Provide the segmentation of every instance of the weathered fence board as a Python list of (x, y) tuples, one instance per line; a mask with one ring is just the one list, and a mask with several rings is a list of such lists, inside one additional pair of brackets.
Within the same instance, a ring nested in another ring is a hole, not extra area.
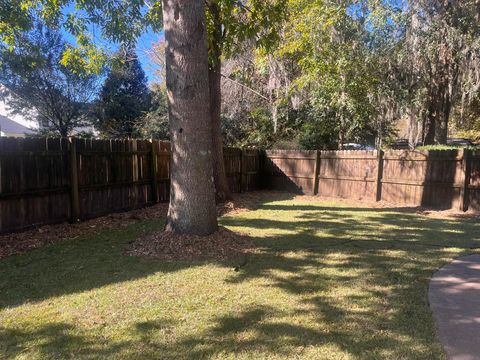
[(376, 191), (376, 182), (377, 165), (378, 165), (376, 151), (370, 151), (360, 152), (354, 151), (322, 151), (320, 154), (320, 160), (319, 181), (318, 194), (322, 196), (333, 196), (345, 198), (374, 200)]
[(472, 151), (469, 158), (470, 162), (468, 167), (470, 171), (469, 178), (467, 194), (468, 198), (468, 203), (469, 209), (476, 211), (480, 211), (480, 151)]
[[(468, 150), (430, 151), (416, 151), (389, 150), (384, 152), (372, 151), (319, 151), (317, 161), (313, 151), (265, 151), (265, 166), (263, 170), (263, 178), (267, 189), (294, 191), (306, 194), (314, 193), (323, 196), (338, 197), (359, 200), (381, 200), (400, 206), (422, 206), (446, 209), (472, 210), (480, 211), (480, 152), (472, 152)], [(314, 175), (318, 171), (318, 178)]]
[[(109, 213), (142, 207), (157, 202), (168, 201), (170, 188), (170, 143), (166, 141), (134, 140), (58, 139), (32, 138), (22, 139), (1, 137), (0, 142), (0, 232), (12, 231), (43, 224), (88, 219)], [(248, 191), (258, 188), (260, 164), (258, 150), (227, 149), (225, 153), (225, 164), (232, 192)]]
[(0, 230), (5, 230), (21, 228), (28, 224), (34, 224), (53, 223), (66, 220), (70, 218), (69, 190), (70, 186), (69, 169), (69, 144), (67, 140), (53, 139), (25, 139), (21, 141), (10, 138), (1, 138), (0, 143)]
[(385, 152), (382, 185), (382, 200), (400, 205), (429, 206), (441, 208), (459, 208), (460, 192), (462, 184), (462, 164), (463, 154), (456, 150), (448, 151), (412, 151), (393, 150)]
[[(170, 180), (170, 143), (166, 141), (138, 140), (88, 140), (84, 139), (0, 138), (0, 232), (12, 231), (43, 224), (87, 219), (113, 212), (132, 209), (163, 201), (168, 201)], [(361, 200), (382, 200), (400, 206), (426, 206), (439, 208), (480, 211), (480, 151), (461, 150), (455, 151), (417, 151), (389, 150), (384, 152), (370, 151), (301, 151), (241, 149), (225, 148), (224, 155), (225, 167), (231, 192), (249, 191), (261, 188)]]
[(278, 150), (267, 150), (264, 155), (264, 165), (262, 175), (264, 178), (264, 183), (267, 188), (274, 190), (284, 190), (299, 193), (312, 193), (314, 188), (314, 182), (313, 175), (315, 171), (315, 165), (317, 158), (316, 151), (300, 151)]
[(238, 192), (247, 191), (252, 191), (260, 189), (259, 183), (260, 185), (261, 172), (260, 174), (261, 169), (259, 151), (256, 149), (242, 149), (240, 158), (242, 163), (241, 168), (240, 181), (241, 187)]
[(242, 162), (242, 150), (233, 148), (224, 148), (225, 170), (230, 190), (235, 193), (241, 192), (241, 184)]
[(152, 194), (152, 185), (153, 181), (151, 169), (152, 144), (147, 140), (77, 140), (78, 168), (80, 208), (81, 219), (91, 218), (108, 213), (142, 207), (154, 201)]

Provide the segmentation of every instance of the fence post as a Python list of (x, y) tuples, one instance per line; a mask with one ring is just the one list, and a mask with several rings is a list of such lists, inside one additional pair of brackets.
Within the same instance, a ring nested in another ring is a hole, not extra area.
[(315, 164), (314, 169), (313, 188), (313, 195), (317, 195), (318, 194), (319, 182), (320, 162), (320, 152), (321, 151), (317, 150), (315, 152)]
[(158, 203), (158, 186), (157, 175), (158, 171), (157, 156), (157, 145), (156, 140), (152, 139), (150, 140), (151, 144), (151, 165), (152, 187), (152, 193), (153, 203)]
[(239, 188), (239, 192), (241, 193), (243, 192), (244, 174), (245, 169), (244, 168), (244, 151), (242, 147), (240, 150), (240, 175)]
[(466, 212), (469, 207), (469, 188), (471, 177), (471, 150), (464, 148), (462, 156), (462, 174), (463, 176), (461, 185), (460, 200), (460, 211)]
[(77, 155), (76, 138), (73, 136), (70, 140), (70, 184), (71, 190), (70, 194), (71, 210), (71, 222), (78, 222), (80, 219), (80, 214), (79, 191), (78, 171), (77, 164)]
[(262, 190), (266, 189), (265, 170), (265, 162), (266, 154), (265, 150), (263, 150), (257, 149), (258, 167), (257, 172), (258, 170), (257, 183), (257, 187)]
[(380, 149), (378, 150), (377, 151), (377, 164), (376, 185), (376, 200), (377, 202), (381, 200), (382, 198), (382, 180), (383, 176), (384, 158), (384, 151)]

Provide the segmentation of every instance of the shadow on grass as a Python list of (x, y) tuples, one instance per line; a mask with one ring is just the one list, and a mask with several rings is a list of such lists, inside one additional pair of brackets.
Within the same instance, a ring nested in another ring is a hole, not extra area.
[[(480, 228), (475, 221), (457, 221), (422, 217), (393, 209), (376, 209), (268, 203), (261, 206), (257, 212), (224, 217), (221, 224), (252, 233), (259, 248), (241, 271), (228, 276), (225, 287), (260, 279), (281, 291), (295, 306), (287, 309), (268, 299), (256, 304), (232, 304), (232, 309), (241, 309), (231, 314), (213, 316), (207, 329), (165, 340), (164, 330), (175, 331), (176, 324), (163, 319), (135, 323), (131, 330), (131, 339), (102, 343), (89, 334), (73, 334), (73, 325), (56, 323), (32, 330), (13, 330), (0, 327), (0, 339), (7, 339), (4, 353), (13, 357), (23, 353), (33, 339), (40, 340), (37, 350), (41, 357), (62, 357), (66, 355), (102, 358), (120, 355), (127, 358), (190, 358), (227, 357), (232, 354), (252, 353), (262, 356), (328, 358), (328, 353), (315, 353), (316, 349), (324, 346), (360, 359), (381, 358), (417, 358), (432, 359), (441, 356), (427, 300), (428, 282), (433, 272), (451, 258), (480, 246)], [(0, 262), (0, 307), (10, 307), (59, 295), (79, 292), (117, 282), (144, 277), (155, 272), (171, 272), (197, 265), (189, 263), (164, 263), (123, 256), (124, 247), (140, 234), (161, 229), (161, 222), (147, 221), (121, 230), (112, 231), (93, 238), (80, 239), (38, 250)]]
[(161, 263), (128, 256), (124, 254), (125, 250), (129, 243), (133, 241), (143, 234), (163, 230), (163, 220), (150, 220), (119, 229), (104, 231), (96, 235), (91, 235), (59, 243), (5, 259), (0, 262), (0, 309), (20, 305), (26, 302), (40, 301), (51, 297), (72, 294), (96, 288), (113, 283), (144, 277), (157, 271), (171, 272), (189, 266), (196, 266), (190, 263)]
[[(216, 319), (212, 330), (196, 335), (183, 337), (172, 343), (166, 343), (158, 339), (158, 334), (163, 332), (167, 326), (161, 321), (138, 322), (131, 330), (132, 338), (127, 341), (120, 341), (106, 344), (91, 336), (86, 332), (82, 334), (72, 334), (76, 330), (74, 326), (64, 323), (48, 324), (32, 331), (22, 330), (5, 330), (0, 327), (0, 337), (7, 340), (6, 349), (11, 358), (22, 354), (29, 348), (29, 343), (35, 341), (38, 358), (58, 358), (60, 353), (64, 357), (79, 358), (109, 358), (114, 357), (144, 359), (196, 359), (226, 356), (231, 353), (246, 354), (251, 351), (257, 354), (274, 354), (278, 357), (289, 358), (294, 354), (298, 356), (305, 348), (332, 345), (338, 347), (345, 353), (361, 358), (371, 358), (365, 351), (371, 350), (370, 356), (375, 350), (396, 349), (405, 345), (399, 340), (387, 335), (368, 336), (363, 339), (353, 336), (351, 332), (340, 329), (334, 331), (317, 329), (285, 321), (278, 321), (277, 317), (282, 314), (278, 309), (267, 306), (258, 306), (251, 309), (242, 311), (234, 316), (223, 316)], [(323, 304), (323, 311), (334, 320), (346, 314), (334, 306)], [(373, 314), (362, 315), (365, 325)]]
[[(148, 220), (122, 228), (106, 230), (94, 235), (89, 235), (29, 251), (25, 253), (0, 260), (0, 309), (20, 305), (26, 302), (40, 301), (51, 297), (80, 292), (110, 284), (144, 277), (157, 272), (172, 272), (188, 267), (199, 266), (205, 262), (168, 262), (152, 261), (124, 255), (127, 245), (144, 234), (163, 230), (164, 219), (158, 220)], [(273, 192), (254, 192), (243, 195), (248, 200), (240, 202), (239, 207), (253, 210), (272, 195), (276, 201), (291, 200), (295, 195), (289, 193)], [(228, 267), (239, 260), (233, 258), (233, 263), (227, 262)]]

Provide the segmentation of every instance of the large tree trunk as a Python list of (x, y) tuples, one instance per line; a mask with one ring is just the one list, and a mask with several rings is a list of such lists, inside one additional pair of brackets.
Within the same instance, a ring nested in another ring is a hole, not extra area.
[(449, 95), (446, 93), (444, 93), (439, 100), (437, 111), (437, 123), (435, 129), (435, 142), (438, 144), (443, 144), (443, 145), (447, 143), (448, 129), (448, 124), (450, 115), (451, 107)]
[[(448, 126), (451, 110), (451, 100), (452, 96), (451, 92), (456, 80), (457, 67), (456, 67), (452, 48), (452, 44), (448, 44), (447, 40), (448, 36), (446, 29), (448, 26), (448, 15), (444, 14), (445, 19), (440, 37), (440, 43), (437, 51), (437, 55), (435, 67), (435, 77), (433, 81), (435, 91), (432, 97), (436, 122), (435, 127), (435, 144), (447, 144)], [(450, 2), (445, 2), (444, 5), (447, 13), (450, 6)]]
[(212, 142), (209, 100), (208, 61), (204, 3), (196, 0), (163, 0), (163, 15), (166, 45), (166, 79), (169, 108), (169, 118), (172, 150), (171, 173), (171, 190), (166, 229), (182, 233), (201, 235), (209, 235), (217, 230), (217, 221), (212, 164)]
[(450, 80), (448, 70), (448, 64), (442, 64), (445, 68), (439, 80), (439, 84), (436, 96), (436, 121), (437, 121), (435, 129), (435, 142), (438, 144), (447, 144), (448, 128), (448, 124), (450, 116), (451, 108)]
[(223, 139), (221, 129), (221, 56), (222, 26), (220, 16), (220, 10), (216, 1), (211, 1), (209, 4), (210, 13), (213, 19), (214, 27), (211, 41), (209, 73), (210, 107), (212, 130), (212, 139), (213, 165), (216, 199), (220, 204), (225, 201), (231, 199), (231, 193), (228, 184), (225, 169), (223, 150)]
[(338, 144), (338, 150), (343, 150), (344, 148), (344, 134), (343, 130), (341, 130), (339, 131)]
[(223, 147), (223, 139), (221, 129), (221, 66), (219, 61), (218, 65), (211, 66), (209, 70), (210, 96), (210, 107), (212, 132), (213, 167), (216, 198), (217, 202), (221, 203), (231, 199), (231, 193), (229, 188), (225, 170)]
[(433, 145), (435, 144), (436, 122), (436, 115), (433, 104), (430, 104), (428, 110), (426, 117), (424, 121), (424, 129), (423, 134), (424, 132), (423, 144), (426, 145)]
[(429, 99), (429, 104), (426, 127), (425, 145), (439, 144), (444, 145), (447, 143), (448, 130), (448, 126), (451, 110), (451, 103), (450, 84), (446, 74), (446, 72), (439, 72), (436, 76), (435, 83)]

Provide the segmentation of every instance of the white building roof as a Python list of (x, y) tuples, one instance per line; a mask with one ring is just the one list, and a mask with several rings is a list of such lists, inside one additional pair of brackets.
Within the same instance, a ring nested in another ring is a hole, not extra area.
[(0, 132), (2, 135), (13, 136), (21, 136), (30, 134), (34, 134), (34, 131), (6, 117), (7, 116), (0, 115)]

